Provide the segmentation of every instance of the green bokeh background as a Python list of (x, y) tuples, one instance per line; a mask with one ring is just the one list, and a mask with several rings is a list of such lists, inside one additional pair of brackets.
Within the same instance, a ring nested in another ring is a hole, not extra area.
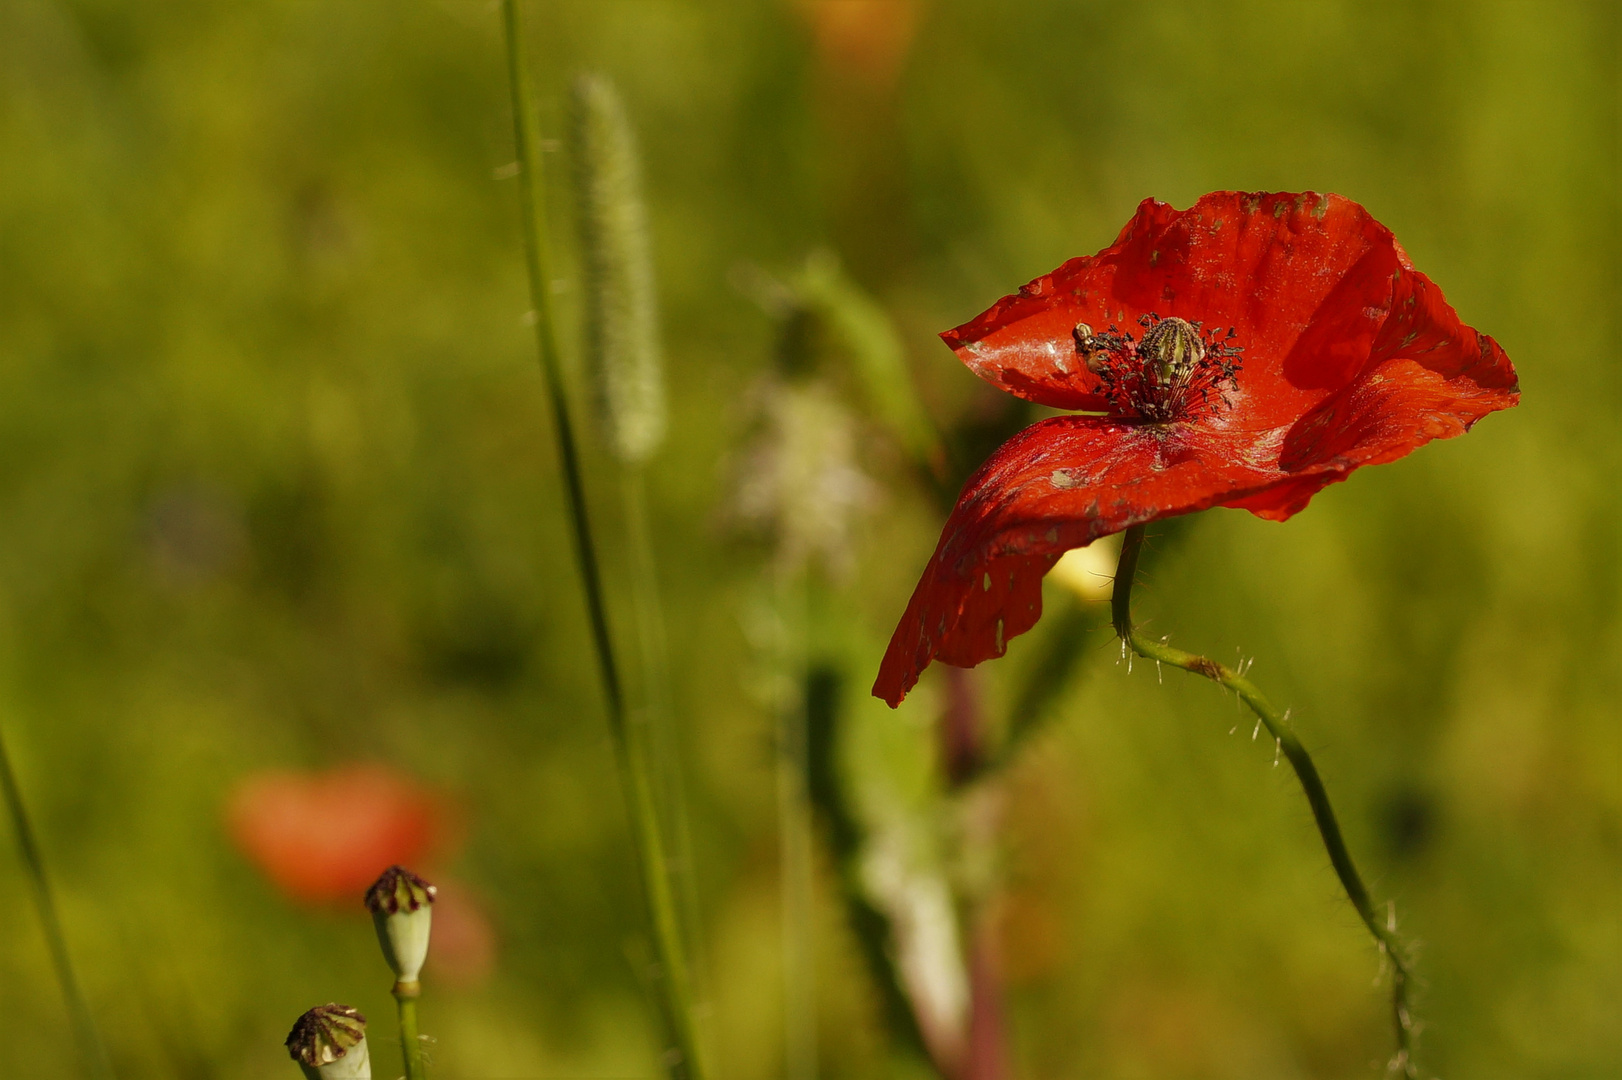
[[(482, 987), (432, 989), (422, 1008), (440, 1076), (655, 1076), (655, 1046), (627, 951), (639, 910), (529, 329), (514, 184), (495, 175), (513, 157), (497, 13), (485, 2), (7, 0), (0, 8), (0, 718), (52, 866), (74, 955), (121, 1078), (292, 1076), (280, 1039), (303, 1008), (337, 998), (389, 1024), (388, 985), (363, 915), (293, 906), (231, 848), (221, 809), (235, 782), (260, 769), (381, 760), (451, 793), (467, 825), (451, 871), (483, 900), (500, 936), (498, 968)], [(772, 725), (749, 683), (759, 660), (745, 632), (767, 557), (729, 534), (722, 510), (748, 388), (769, 363), (774, 326), (728, 279), (749, 263), (780, 274), (827, 245), (898, 322), (929, 408), (947, 422), (994, 399), (932, 336), (1069, 256), (1103, 247), (1148, 194), (1182, 206), (1213, 188), (1334, 190), (1364, 203), (1470, 322), (1496, 336), (1519, 366), (1525, 403), (1471, 433), (1328, 489), (1283, 527), (1224, 509), (1204, 514), (1148, 568), (1139, 608), (1180, 645), (1257, 657), (1254, 677), (1299, 719), (1378, 896), (1393, 897), (1419, 952), (1426, 1070), (1447, 1077), (1622, 1077), (1622, 727), (1618, 723), (1618, 18), (1605, 2), (921, 3), (910, 53), (889, 89), (818, 49), (805, 4), (547, 1), (527, 8), (545, 133), (561, 135), (566, 79), (587, 68), (615, 78), (641, 131), (666, 333), (672, 438), (650, 470), (723, 1080), (782, 1075)], [(1102, 635), (1093, 662), (1008, 777), (1005, 864), (1015, 1073), (1032, 1077), (1349, 1077), (1377, 1075), (1388, 1047), (1373, 948), (1340, 895), (1293, 780), (1212, 686), (1117, 666)], [(65, 1018), (13, 846), (0, 844), (0, 1074), (77, 1076)], [(852, 639), (872, 642), (866, 678), (940, 527), (937, 509), (878, 451), (870, 469), (891, 490), (859, 530)], [(828, 1077), (893, 1076), (874, 1000), (827, 878), (819, 919), (822, 1067)], [(995, 696), (1036, 646), (1041, 628), (984, 673)], [(927, 693), (890, 720), (927, 726)], [(564, 250), (562, 310), (573, 310), (572, 257)], [(600, 512), (616, 566), (614, 498)]]

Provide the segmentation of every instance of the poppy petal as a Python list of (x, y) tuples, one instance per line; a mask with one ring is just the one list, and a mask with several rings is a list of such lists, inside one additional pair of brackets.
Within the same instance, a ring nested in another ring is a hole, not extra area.
[[(1281, 521), (1304, 509), (1314, 493), (1364, 465), (1394, 461), (1429, 441), (1461, 435), (1485, 414), (1516, 404), (1514, 389), (1479, 385), (1466, 375), (1447, 378), (1414, 360), (1397, 359), (1370, 370), (1289, 427), (1254, 430), (1220, 423), (1144, 425), (1086, 416), (1056, 417), (1029, 427), (1004, 444), (967, 484), (889, 645), (873, 693), (895, 706), (933, 658), (966, 667), (1005, 653), (1007, 641), (1033, 627), (1041, 612), (1041, 579), (1063, 552), (1129, 526), (1220, 505), (1248, 510), (1264, 518)], [(1484, 354), (1501, 351), (1483, 335)]]
[(1113, 245), (1093, 256), (1076, 258), (998, 302), (977, 318), (940, 336), (975, 373), (1013, 394), (1056, 408), (1104, 412), (1109, 404), (1077, 353), (1072, 332), (1080, 322), (1099, 332), (1112, 325), (1134, 332), (1142, 315), (1179, 316), (1212, 328), (1233, 327), (1245, 354), (1242, 410), (1254, 410), (1253, 423), (1279, 422), (1308, 408), (1314, 399), (1347, 383), (1362, 370), (1397, 298), (1394, 284), (1407, 260), (1392, 235), (1358, 204), (1339, 196), (1309, 192), (1268, 194), (1225, 191), (1208, 194), (1184, 212), (1146, 199)]
[(1275, 465), (1286, 430), (1254, 431), (1198, 425), (1141, 425), (1085, 415), (1046, 419), (1020, 432), (995, 452), (965, 487), (886, 652), (873, 693), (897, 705), (933, 658), (964, 667), (1004, 653), (1008, 641), (1033, 626), (1041, 614), (1041, 578), (1063, 552), (1135, 524), (1204, 508), (1260, 492), (1282, 479)]

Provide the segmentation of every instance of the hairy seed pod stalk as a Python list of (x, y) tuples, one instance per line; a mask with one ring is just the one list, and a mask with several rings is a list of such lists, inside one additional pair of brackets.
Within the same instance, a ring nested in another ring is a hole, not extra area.
[(577, 79), (573, 87), (571, 136), (584, 284), (585, 345), (608, 447), (623, 464), (638, 465), (646, 461), (665, 436), (666, 421), (656, 299), (647, 219), (634, 136), (618, 93), (606, 78), (587, 74)]

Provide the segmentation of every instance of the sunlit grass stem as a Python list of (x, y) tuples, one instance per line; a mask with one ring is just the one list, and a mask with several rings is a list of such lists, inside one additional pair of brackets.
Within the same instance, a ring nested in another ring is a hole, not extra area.
[(1413, 1021), (1409, 1007), (1408, 993), (1411, 973), (1392, 918), (1381, 919), (1348, 850), (1326, 790), (1313, 761), (1290, 725), (1288, 713), (1280, 713), (1251, 681), (1241, 673), (1209, 659), (1148, 638), (1132, 623), (1130, 601), (1146, 528), (1140, 524), (1126, 531), (1117, 569), (1112, 604), (1112, 619), (1117, 634), (1137, 655), (1208, 678), (1237, 694), (1259, 719), (1294, 770), (1306, 796), (1323, 843), (1338, 878), (1357, 913), (1376, 941), (1383, 958), (1390, 964), (1392, 981), (1392, 1018), (1397, 1046), (1390, 1070), (1408, 1078), (1417, 1075), (1412, 1056)]
[(683, 1080), (700, 1080), (704, 1072), (695, 1031), (688, 970), (677, 907), (666, 868), (667, 860), (646, 742), (627, 721), (624, 693), (612, 644), (601, 577), (588, 511), (579, 457), (559, 355), (548, 268), (549, 249), (545, 220), (538, 133), (531, 109), (528, 78), (522, 52), (522, 31), (516, 0), (503, 0), (502, 7), (526, 256), (538, 356), (549, 398), (573, 531), (575, 551), (586, 599), (611, 736), (627, 802), (639, 875), (658, 962), (657, 985), (662, 1020), (673, 1045), (663, 1060), (671, 1076)]
[(632, 603), (637, 630), (642, 687), (641, 722), (655, 769), (655, 793), (667, 828), (665, 840), (675, 857), (665, 865), (677, 894), (679, 919), (689, 957), (691, 1002), (697, 1039), (707, 1061), (713, 1048), (706, 1031), (708, 982), (700, 948), (700, 912), (692, 831), (671, 698), (667, 634), (642, 468), (626, 466), (621, 475), (627, 545), (629, 550)]
[(88, 1006), (77, 981), (43, 858), (3, 738), (0, 733), (0, 781), (8, 813), (12, 820), (25, 870), (41, 923), (48, 951), (64, 997), (76, 1043), (87, 1073), (94, 1080), (113, 1080), (114, 1072)]

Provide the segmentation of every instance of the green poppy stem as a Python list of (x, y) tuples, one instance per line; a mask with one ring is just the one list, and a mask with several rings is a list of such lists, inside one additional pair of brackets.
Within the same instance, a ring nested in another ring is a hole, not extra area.
[(1146, 529), (1139, 524), (1126, 531), (1118, 565), (1112, 602), (1113, 625), (1121, 640), (1139, 656), (1203, 676), (1235, 692), (1256, 715), (1295, 772), (1305, 794), (1326, 851), (1347, 896), (1392, 968), (1392, 1016), (1397, 1046), (1390, 1068), (1406, 1078), (1417, 1075), (1412, 1056), (1413, 1022), (1408, 1003), (1410, 971), (1401, 942), (1396, 935), (1393, 916), (1382, 921), (1371, 902), (1369, 893), (1350, 855), (1321, 778), (1311, 758), (1291, 727), (1287, 712), (1281, 714), (1246, 676), (1204, 656), (1183, 651), (1145, 637), (1131, 621), (1130, 599)]
[(72, 1029), (88, 1075), (95, 1080), (113, 1080), (114, 1075), (109, 1059), (75, 975), (41, 850), (38, 845), (3, 739), (0, 737), (0, 784), (8, 813), (12, 821), (50, 956), (68, 1009)]
[(600, 569), (589, 517), (579, 457), (557, 343), (548, 267), (549, 257), (538, 133), (531, 109), (527, 69), (523, 59), (521, 26), (516, 0), (503, 0), (502, 7), (526, 256), (538, 356), (549, 398), (573, 531), (575, 553), (585, 593), (612, 741), (627, 802), (641, 885), (658, 963), (657, 980), (661, 1017), (673, 1045), (663, 1059), (673, 1080), (701, 1080), (703, 1073), (694, 1021), (688, 970), (675, 898), (672, 890), (646, 740), (627, 720), (625, 700), (609, 627)]
[(426, 1075), (418, 1029), (416, 992), (402, 993), (397, 985), (394, 994), (396, 1001), (406, 1080), (425, 1080)]

